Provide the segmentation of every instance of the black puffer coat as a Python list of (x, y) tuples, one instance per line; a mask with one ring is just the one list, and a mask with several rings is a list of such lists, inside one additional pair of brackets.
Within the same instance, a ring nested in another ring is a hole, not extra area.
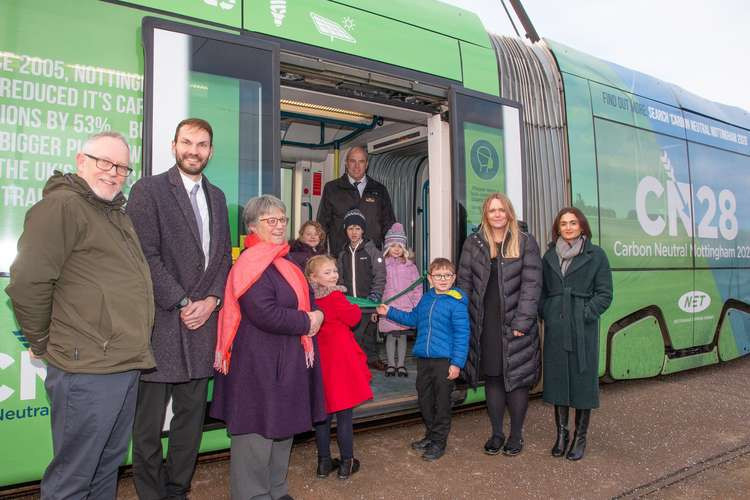
[[(502, 342), (504, 356), (502, 373), (504, 378), (505, 390), (509, 392), (517, 388), (533, 386), (539, 380), (541, 361), (537, 317), (537, 309), (542, 286), (542, 265), (538, 244), (532, 236), (522, 232), (520, 236), (520, 258), (499, 258), (500, 303), (504, 304)], [(478, 384), (480, 360), (480, 344), (484, 313), (484, 297), (490, 274), (491, 259), (488, 244), (479, 231), (468, 237), (463, 246), (458, 271), (457, 284), (468, 296), (472, 332), (468, 358), (464, 368), (466, 380), (473, 388)], [(513, 330), (522, 331), (525, 335), (518, 337), (513, 336)]]

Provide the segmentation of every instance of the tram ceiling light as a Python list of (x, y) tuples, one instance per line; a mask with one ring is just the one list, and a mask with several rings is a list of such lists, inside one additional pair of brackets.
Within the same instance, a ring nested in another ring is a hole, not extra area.
[(311, 117), (322, 118), (329, 118), (352, 123), (369, 124), (373, 121), (373, 115), (334, 107), (303, 102), (285, 99), (280, 99), (280, 105), (281, 111), (307, 115)]

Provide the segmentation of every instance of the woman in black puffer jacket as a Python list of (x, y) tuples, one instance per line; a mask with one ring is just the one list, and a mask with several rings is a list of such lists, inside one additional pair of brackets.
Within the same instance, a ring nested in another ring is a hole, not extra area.
[[(468, 237), (463, 246), (458, 270), (457, 285), (468, 295), (472, 334), (465, 372), (466, 379), (472, 387), (476, 387), (479, 380), (484, 377), (488, 412), (492, 426), (492, 435), (484, 447), (486, 453), (494, 455), (502, 450), (505, 455), (513, 456), (521, 452), (523, 446), (522, 429), (527, 408), (529, 389), (539, 380), (541, 363), (537, 319), (537, 308), (542, 286), (541, 260), (538, 245), (532, 236), (521, 231), (511, 202), (504, 194), (494, 193), (485, 200), (482, 211), (482, 223), (479, 230)], [(511, 417), (511, 432), (506, 442), (503, 432), (503, 419), (506, 403)]]

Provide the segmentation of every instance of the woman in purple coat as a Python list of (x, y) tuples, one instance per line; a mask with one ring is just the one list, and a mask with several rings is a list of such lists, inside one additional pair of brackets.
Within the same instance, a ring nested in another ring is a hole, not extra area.
[(276, 499), (288, 496), (287, 469), (294, 434), (310, 430), (314, 423), (327, 419), (317, 343), (314, 337), (323, 321), (323, 313), (313, 309), (312, 293), (300, 269), (288, 257), (289, 247), (285, 240), (287, 219), (283, 202), (272, 196), (264, 195), (250, 200), (244, 208), (244, 221), (249, 234), (245, 242), (246, 248), (230, 272), (225, 293), (225, 303), (220, 313), (215, 366), (218, 372), (215, 378), (211, 416), (225, 421), (231, 437), (230, 481), (232, 498), (247, 499), (258, 497)]

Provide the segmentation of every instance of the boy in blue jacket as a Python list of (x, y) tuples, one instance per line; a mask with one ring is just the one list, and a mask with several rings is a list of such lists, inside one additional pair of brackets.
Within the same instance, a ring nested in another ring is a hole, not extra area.
[(437, 460), (444, 455), (451, 422), (451, 395), (454, 383), (465, 363), (468, 351), (470, 332), (467, 297), (460, 289), (452, 287), (455, 281), (455, 268), (449, 259), (437, 258), (429, 264), (428, 277), (431, 288), (410, 313), (382, 304), (378, 306), (377, 312), (391, 320), (409, 327), (416, 327), (418, 335), (412, 352), (417, 359), (417, 375), (416, 386), (420, 410), (426, 427), (425, 437), (411, 445), (415, 450), (423, 452), (422, 458), (429, 461)]

